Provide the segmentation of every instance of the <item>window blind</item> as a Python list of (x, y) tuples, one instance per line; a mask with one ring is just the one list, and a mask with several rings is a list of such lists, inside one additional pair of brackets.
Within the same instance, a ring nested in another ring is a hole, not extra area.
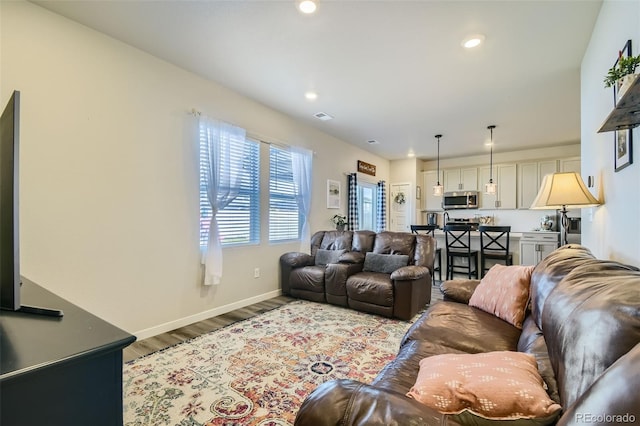
[(300, 220), (298, 207), (296, 199), (296, 187), (293, 176), (291, 153), (287, 150), (271, 145), (270, 148), (269, 209), (269, 242), (300, 239)]
[[(238, 172), (240, 177), (240, 191), (234, 200), (228, 205), (217, 213), (217, 219), (221, 244), (226, 245), (258, 243), (260, 236), (260, 217), (259, 182), (260, 167), (259, 156), (259, 143), (249, 139), (242, 141), (231, 142), (229, 153), (223, 148), (220, 154), (222, 159), (220, 166), (223, 171), (228, 170), (234, 162), (230, 159), (241, 159), (241, 170), (232, 170)], [(201, 134), (200, 141), (200, 246), (206, 248), (212, 211), (207, 195), (206, 186), (207, 172), (210, 166), (205, 137)], [(221, 191), (229, 191), (229, 187), (222, 187)]]

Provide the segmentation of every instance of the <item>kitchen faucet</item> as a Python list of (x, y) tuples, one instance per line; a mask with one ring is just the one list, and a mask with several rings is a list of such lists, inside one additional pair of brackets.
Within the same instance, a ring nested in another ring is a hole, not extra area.
[(443, 225), (447, 225), (450, 219), (449, 217), (449, 213), (445, 211), (443, 215), (443, 219), (444, 223)]

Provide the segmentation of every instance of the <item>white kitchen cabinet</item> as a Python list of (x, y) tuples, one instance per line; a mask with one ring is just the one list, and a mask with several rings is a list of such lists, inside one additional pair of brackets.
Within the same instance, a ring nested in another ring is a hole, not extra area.
[(558, 160), (547, 160), (545, 161), (522, 163), (518, 164), (518, 208), (529, 209), (538, 192), (544, 176), (558, 171)]
[(574, 158), (560, 159), (560, 172), (577, 172), (579, 175), (581, 172), (581, 160), (578, 156)]
[(520, 241), (520, 265), (535, 265), (538, 263), (554, 250), (559, 247), (559, 232), (523, 232)]
[[(432, 211), (442, 211), (442, 196), (433, 196), (433, 187), (437, 184), (438, 180), (438, 176), (437, 171), (424, 171), (423, 174), (423, 183), (422, 194), (423, 202), (422, 206), (423, 210)], [(439, 180), (440, 184), (443, 184), (443, 174), (441, 170), (440, 175), (441, 175)]]
[(516, 171), (517, 169), (515, 164), (500, 164), (493, 167), (493, 181), (497, 186), (497, 194), (486, 194), (484, 191), (484, 185), (489, 182), (490, 176), (490, 170), (489, 166), (480, 168), (480, 200), (479, 209), (516, 209)]
[(462, 191), (478, 191), (478, 168), (474, 167), (469, 168), (448, 169), (444, 170), (444, 188), (445, 192)]

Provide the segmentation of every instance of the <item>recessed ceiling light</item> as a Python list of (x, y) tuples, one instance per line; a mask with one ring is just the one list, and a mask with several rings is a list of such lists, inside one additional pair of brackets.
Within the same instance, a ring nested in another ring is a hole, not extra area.
[(314, 101), (318, 98), (318, 94), (316, 92), (312, 91), (309, 91), (305, 93), (305, 98), (310, 101)]
[(466, 38), (462, 41), (461, 45), (466, 48), (469, 49), (476, 47), (483, 43), (484, 39), (485, 41), (485, 36), (481, 34), (475, 34)]
[(298, 3), (298, 8), (301, 12), (306, 14), (310, 14), (314, 13), (317, 9), (317, 5), (315, 1), (311, 0), (303, 0)]
[(408, 155), (407, 153), (407, 157), (411, 158), (415, 157), (415, 154), (413, 150), (409, 150)]

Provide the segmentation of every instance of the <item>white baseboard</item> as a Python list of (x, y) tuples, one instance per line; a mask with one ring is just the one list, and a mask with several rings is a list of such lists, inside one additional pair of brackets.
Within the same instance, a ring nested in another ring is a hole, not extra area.
[(233, 303), (218, 307), (176, 320), (165, 323), (149, 328), (132, 333), (140, 340), (155, 336), (187, 325), (213, 317), (266, 300), (282, 295), (281, 290), (275, 290), (270, 292), (259, 295)]

